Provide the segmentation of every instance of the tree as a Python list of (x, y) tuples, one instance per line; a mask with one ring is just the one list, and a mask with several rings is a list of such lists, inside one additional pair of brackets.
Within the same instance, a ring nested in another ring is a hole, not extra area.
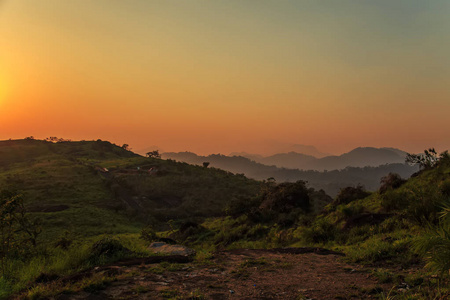
[(124, 144), (120, 147), (125, 150), (130, 151), (131, 149), (128, 144)]
[(361, 199), (362, 199), (370, 195), (370, 194), (371, 193), (366, 191), (363, 185), (359, 184), (355, 187), (349, 187), (341, 188), (333, 203), (336, 205), (345, 204)]
[[(430, 149), (424, 151), (424, 154), (410, 154), (408, 153), (406, 157), (406, 163), (413, 165), (418, 164), (421, 169), (430, 169), (436, 166), (439, 161), (440, 158), (434, 148), (428, 148)], [(443, 156), (445, 152), (441, 154), (441, 158)]]
[(211, 164), (208, 162), (203, 162), (203, 167), (206, 168)]
[(161, 158), (161, 156), (158, 150), (154, 150), (154, 151), (147, 152), (146, 155), (147, 157), (152, 158)]
[(37, 240), (38, 236), (41, 232), (40, 223), (38, 219), (31, 221), (26, 213), (21, 195), (8, 191), (1, 191), (0, 194), (0, 268), (3, 276), (8, 275), (8, 263), (15, 252), (19, 252), (29, 248), (30, 244), (34, 249), (37, 245)]
[(285, 212), (289, 212), (295, 208), (301, 208), (304, 212), (309, 211), (310, 207), (310, 201), (308, 193), (308, 190), (304, 181), (298, 181), (294, 183), (285, 182), (277, 185), (273, 184), (266, 185), (263, 189), (263, 197), (264, 199), (260, 205), (260, 209), (268, 211)]

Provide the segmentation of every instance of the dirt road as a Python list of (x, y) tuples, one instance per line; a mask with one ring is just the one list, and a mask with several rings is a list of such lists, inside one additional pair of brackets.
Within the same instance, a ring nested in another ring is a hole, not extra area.
[(344, 263), (339, 255), (333, 254), (323, 255), (315, 253), (295, 254), (283, 253), (267, 250), (232, 250), (217, 253), (213, 257), (201, 261), (182, 264), (175, 264), (165, 263), (124, 267), (112, 266), (106, 272), (115, 273), (117, 279), (104, 289), (90, 293), (86, 292), (76, 295), (60, 295), (55, 299), (363, 299), (378, 298), (377, 294), (388, 291), (391, 286), (381, 285), (367, 272), (355, 266)]

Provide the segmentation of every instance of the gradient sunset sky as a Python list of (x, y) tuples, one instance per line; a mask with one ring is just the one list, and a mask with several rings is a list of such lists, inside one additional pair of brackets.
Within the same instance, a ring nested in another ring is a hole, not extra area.
[(104, 139), (120, 144), (127, 143), (136, 150), (156, 145), (167, 151), (192, 151), (202, 154), (241, 151), (268, 154), (274, 149), (266, 145), (297, 144), (314, 145), (324, 152), (339, 154), (359, 146), (396, 147), (409, 152), (420, 152), (429, 147), (435, 147), (440, 151), (450, 149), (450, 0), (328, 0), (291, 1), (241, 0), (136, 0), (130, 1), (108, 0), (0, 0), (0, 139), (56, 136), (77, 140)]

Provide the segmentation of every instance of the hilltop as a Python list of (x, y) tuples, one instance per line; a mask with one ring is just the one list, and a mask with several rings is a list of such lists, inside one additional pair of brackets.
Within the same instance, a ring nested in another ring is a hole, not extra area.
[(23, 195), (26, 209), (43, 220), (43, 234), (49, 238), (56, 237), (67, 230), (76, 235), (91, 236), (107, 233), (111, 234), (137, 232), (146, 224), (164, 224), (171, 219), (202, 218), (221, 215), (227, 203), (237, 197), (254, 195), (259, 189), (259, 183), (241, 176), (213, 168), (207, 168), (153, 158), (142, 157), (128, 150), (126, 146), (121, 147), (106, 141), (83, 141), (75, 142), (67, 141), (55, 142), (27, 139), (25, 140), (0, 141), (0, 186), (4, 189), (15, 190)]

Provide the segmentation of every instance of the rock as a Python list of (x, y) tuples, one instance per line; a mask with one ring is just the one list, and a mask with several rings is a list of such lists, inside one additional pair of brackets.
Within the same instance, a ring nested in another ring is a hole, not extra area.
[(155, 253), (174, 255), (190, 256), (194, 256), (196, 254), (195, 250), (189, 248), (181, 245), (172, 245), (162, 242), (153, 242), (147, 249)]

